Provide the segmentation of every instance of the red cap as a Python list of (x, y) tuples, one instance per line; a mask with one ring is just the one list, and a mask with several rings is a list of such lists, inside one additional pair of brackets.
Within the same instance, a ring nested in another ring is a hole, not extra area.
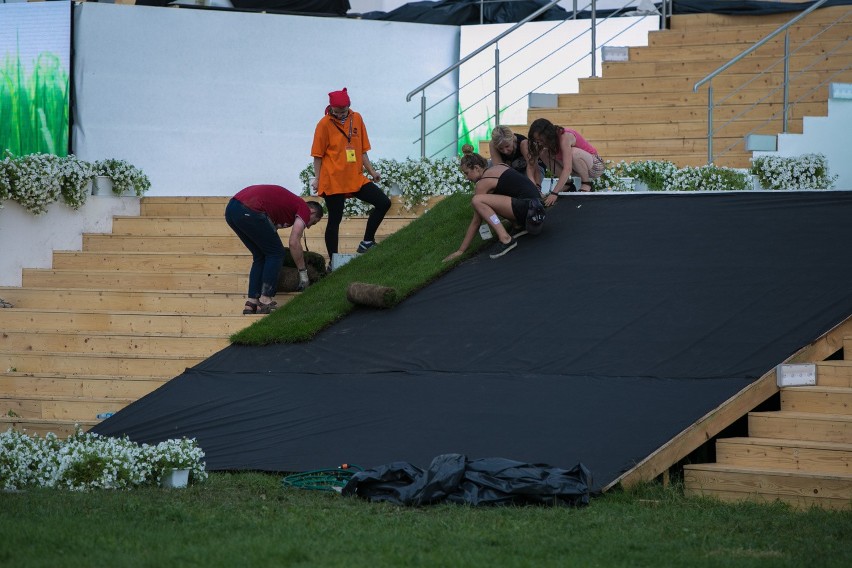
[(347, 92), (347, 88), (344, 88), (340, 91), (334, 91), (329, 93), (329, 102), (330, 106), (335, 107), (346, 107), (350, 106), (350, 99)]

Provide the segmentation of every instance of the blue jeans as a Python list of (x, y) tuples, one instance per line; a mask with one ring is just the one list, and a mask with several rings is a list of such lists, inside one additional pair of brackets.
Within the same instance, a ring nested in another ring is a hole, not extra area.
[(226, 207), (225, 218), (228, 224), (252, 254), (253, 260), (249, 275), (248, 297), (257, 299), (262, 295), (271, 297), (276, 295), (278, 276), (283, 264), (285, 253), (285, 249), (274, 225), (266, 214), (255, 211), (245, 206), (240, 202), (232, 198)]

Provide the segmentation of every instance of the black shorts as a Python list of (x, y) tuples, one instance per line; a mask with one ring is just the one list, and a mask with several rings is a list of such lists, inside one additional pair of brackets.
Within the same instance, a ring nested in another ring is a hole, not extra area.
[(527, 215), (530, 203), (530, 199), (515, 198), (511, 198), (511, 205), (513, 214), (515, 218), (514, 221), (518, 224), (523, 226), (526, 221)]

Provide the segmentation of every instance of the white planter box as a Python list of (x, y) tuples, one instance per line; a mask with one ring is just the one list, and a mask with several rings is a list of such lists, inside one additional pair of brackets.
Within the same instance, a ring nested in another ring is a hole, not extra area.
[(172, 469), (165, 472), (162, 477), (160, 483), (162, 488), (184, 488), (188, 485), (189, 473), (189, 469)]

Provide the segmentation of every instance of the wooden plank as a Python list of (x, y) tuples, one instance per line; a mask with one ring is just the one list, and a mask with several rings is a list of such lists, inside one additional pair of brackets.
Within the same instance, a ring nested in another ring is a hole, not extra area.
[(689, 496), (723, 494), (730, 500), (742, 501), (749, 498), (771, 501), (778, 499), (796, 506), (806, 506), (814, 505), (835, 509), (852, 509), (852, 475), (836, 474), (813, 474), (781, 470), (754, 469), (716, 464), (695, 464), (684, 466), (684, 482), (685, 494)]
[(167, 382), (171, 378), (131, 377), (117, 377), (101, 375), (76, 375), (68, 376), (56, 374), (36, 373), (32, 374), (0, 372), (0, 394), (6, 395), (53, 396), (103, 398), (123, 398), (135, 400), (152, 392)]
[(848, 474), (852, 473), (852, 444), (750, 437), (718, 439), (716, 443), (716, 462), (725, 465), (732, 465), (781, 470), (799, 470), (811, 472), (841, 473)]
[(842, 443), (852, 443), (852, 415), (806, 413), (802, 412), (776, 411), (774, 412), (749, 412), (748, 417), (749, 435), (754, 437), (793, 439), (816, 441), (824, 441)]
[(103, 413), (115, 413), (130, 404), (132, 400), (115, 398), (109, 399), (96, 399), (75, 397), (31, 396), (20, 398), (11, 398), (0, 396), (0, 412), (10, 417), (10, 412), (16, 417), (27, 419), (65, 420), (72, 421), (97, 419), (97, 415)]
[(22, 273), (22, 286), (27, 287), (48, 287), (125, 289), (174, 290), (205, 292), (225, 292), (236, 293), (248, 288), (248, 272), (210, 273), (180, 272), (129, 272), (59, 269), (39, 269), (23, 268)]
[(117, 377), (130, 376), (156, 378), (172, 378), (180, 374), (187, 368), (196, 365), (205, 359), (204, 357), (178, 356), (161, 356), (146, 354), (132, 355), (79, 354), (75, 353), (37, 353), (14, 351), (2, 351), (0, 355), (0, 369), (21, 373), (47, 373), (71, 375), (111, 375)]
[[(658, 47), (679, 47), (689, 45), (735, 44), (741, 46), (755, 43), (776, 30), (778, 26), (770, 24), (749, 26), (733, 25), (711, 30), (707, 33), (697, 33), (693, 30), (653, 30), (649, 32), (648, 37), (649, 46)], [(813, 23), (801, 25), (797, 24), (790, 28), (789, 33), (792, 47), (818, 34), (823, 41), (830, 39), (836, 41), (847, 38), (849, 34), (849, 24), (848, 19), (827, 29), (823, 24)], [(783, 41), (783, 34), (779, 34), (773, 41)]]
[(200, 334), (205, 335), (232, 334), (243, 329), (261, 317), (256, 315), (212, 316), (171, 313), (122, 312), (49, 309), (16, 309), (0, 310), (0, 329), (11, 330), (49, 331), (70, 332), (98, 332), (160, 334)]
[[(706, 45), (686, 46), (677, 49), (667, 46), (657, 47), (649, 46), (629, 47), (628, 61), (642, 62), (649, 61), (678, 61), (689, 62), (694, 61), (721, 60), (726, 62), (740, 55), (747, 46), (728, 44), (720, 45)], [(833, 41), (822, 41), (818, 39), (806, 44), (800, 44), (792, 47), (798, 51), (791, 55), (791, 60), (796, 59), (803, 61), (816, 61), (818, 57), (847, 58), (852, 54), (852, 44)], [(745, 56), (743, 60), (753, 57), (769, 57), (782, 58), (784, 54), (783, 42), (770, 42), (760, 47), (758, 51)], [(736, 72), (737, 63), (730, 68)]]
[[(816, 363), (817, 371), (817, 385), (824, 386), (852, 387), (852, 361), (848, 360), (833, 360), (831, 361), (821, 361)], [(844, 348), (844, 354), (848, 352)]]
[[(246, 248), (235, 235), (221, 236), (182, 236), (178, 239), (171, 236), (147, 236), (143, 237), (127, 235), (95, 234), (83, 234), (83, 250), (93, 252), (116, 252), (120, 251), (135, 252), (228, 253), (236, 254), (244, 252)], [(325, 255), (326, 250), (323, 233), (315, 233), (307, 236), (308, 250)], [(339, 238), (339, 251), (347, 253), (354, 253), (363, 235)]]
[[(162, 290), (153, 291), (135, 290), (106, 290), (63, 288), (42, 288), (0, 287), (0, 296), (11, 303), (17, 308), (66, 309), (72, 305), (74, 309), (87, 311), (98, 310), (191, 314), (202, 315), (240, 315), (245, 299), (245, 293), (211, 292), (185, 292)], [(285, 303), (297, 294), (280, 293), (275, 297), (279, 304)]]
[(852, 415), (852, 388), (817, 386), (802, 386), (798, 387), (790, 387), (781, 389), (781, 409), (786, 411), (832, 414), (847, 414)]
[[(155, 236), (227, 236), (239, 240), (223, 218), (197, 217), (140, 217), (114, 216), (113, 221), (112, 235)], [(366, 226), (366, 218), (348, 218), (341, 222), (338, 233), (343, 236), (362, 237)], [(414, 218), (388, 217), (380, 225), (376, 234), (380, 240), (410, 223)], [(320, 235), (324, 233), (327, 221), (325, 217), (305, 232), (308, 235)], [(279, 235), (284, 239), (289, 237), (290, 228), (278, 230)]]
[(84, 421), (63, 421), (39, 419), (23, 419), (4, 416), (0, 416), (0, 427), (4, 432), (9, 426), (18, 431), (22, 431), (28, 434), (43, 437), (48, 433), (52, 433), (61, 438), (66, 438), (74, 433), (78, 424), (84, 432), (99, 422), (98, 420)]
[(78, 353), (121, 354), (125, 355), (142, 354), (185, 355), (207, 357), (229, 345), (228, 335), (220, 333), (218, 336), (169, 334), (117, 334), (110, 332), (90, 332), (70, 331), (62, 332), (23, 330), (16, 331), (5, 330), (0, 333), (0, 350), (57, 353), (71, 352)]
[[(688, 76), (617, 78), (610, 79), (605, 77), (579, 79), (579, 92), (584, 95), (626, 93), (624, 94), (651, 93), (692, 92), (694, 84), (704, 76)], [(728, 73), (722, 74), (713, 80), (714, 91), (723, 95), (741, 88), (753, 90), (762, 89), (766, 92), (783, 88), (784, 80), (783, 71), (755, 76), (754, 74)], [(791, 85), (805, 85), (809, 88), (824, 82), (847, 82), (852, 80), (852, 70), (839, 71), (822, 69), (810, 72), (797, 74), (791, 78)]]
[[(729, 15), (710, 13), (679, 15), (670, 16), (670, 25), (672, 29), (692, 31), (696, 33), (709, 33), (709, 30), (701, 28), (753, 25), (767, 25), (772, 24), (778, 27), (790, 21), (797, 16), (799, 12), (786, 12), (782, 13), (759, 15)], [(802, 22), (809, 24), (830, 23), (847, 13), (845, 6), (819, 8), (804, 18)], [(788, 1), (795, 3), (795, 0), (783, 0)]]
[[(644, 481), (650, 481), (727, 427), (778, 391), (776, 384), (775, 368), (773, 368), (713, 410), (699, 419), (605, 487), (605, 491), (619, 484), (629, 486)], [(837, 346), (846, 335), (852, 335), (852, 318), (848, 318), (809, 345), (805, 346), (783, 362), (794, 363), (822, 360), (837, 351)]]
[(112, 270), (126, 272), (173, 271), (184, 272), (234, 272), (247, 271), (252, 262), (251, 253), (246, 249), (239, 253), (199, 253), (141, 252), (100, 252), (78, 251), (54, 251), (52, 265), (53, 269), (92, 270)]
[[(660, 77), (677, 76), (692, 76), (697, 81), (711, 73), (726, 63), (726, 59), (711, 58), (706, 60), (692, 61), (671, 60), (667, 61), (640, 61), (606, 62), (602, 63), (602, 77), (609, 79), (631, 77), (651, 77), (656, 76)], [(778, 69), (778, 58), (756, 55), (739, 61), (726, 72), (734, 72), (744, 74), (755, 74), (774, 71)], [(830, 58), (826, 61), (819, 61), (815, 67), (814, 62), (804, 58), (791, 58), (789, 68), (790, 73), (794, 75), (814, 68), (840, 70), (844, 69), (848, 66), (842, 61), (834, 61)]]

